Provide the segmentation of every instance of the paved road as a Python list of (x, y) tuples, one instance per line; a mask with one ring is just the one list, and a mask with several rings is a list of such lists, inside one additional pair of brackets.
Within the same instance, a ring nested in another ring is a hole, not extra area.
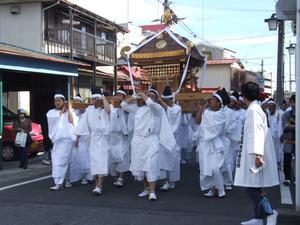
[(19, 168), (19, 161), (5, 162), (3, 162), (3, 170), (0, 170), (0, 188), (6, 186), (25, 181), (43, 176), (45, 176), (51, 174), (51, 166), (47, 166), (42, 164), (42, 156), (37, 156), (29, 158), (29, 160), (28, 169), (26, 170)]
[[(0, 225), (233, 225), (237, 225), (251, 217), (251, 202), (246, 198), (242, 189), (236, 188), (223, 199), (208, 199), (202, 196), (198, 186), (198, 171), (196, 166), (186, 165), (182, 167), (182, 181), (178, 186), (176, 190), (166, 193), (158, 193), (158, 201), (154, 202), (138, 198), (137, 195), (142, 188), (141, 184), (135, 181), (128, 175), (126, 186), (120, 189), (113, 187), (111, 178), (107, 178), (105, 184), (103, 196), (94, 196), (91, 194), (92, 184), (84, 186), (79, 184), (75, 185), (70, 189), (65, 189), (58, 192), (53, 192), (49, 190), (53, 180), (49, 179), (13, 188), (8, 190), (0, 191)], [(279, 188), (268, 189), (269, 197), (276, 208), (281, 208)], [(278, 225), (300, 225), (298, 218), (280, 216)]]

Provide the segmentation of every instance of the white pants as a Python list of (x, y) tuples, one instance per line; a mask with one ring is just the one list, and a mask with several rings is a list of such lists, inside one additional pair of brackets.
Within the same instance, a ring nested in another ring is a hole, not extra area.
[(62, 184), (64, 179), (67, 175), (69, 168), (72, 155), (72, 150), (74, 145), (74, 141), (70, 139), (64, 139), (54, 143), (53, 149), (51, 150), (52, 164), (52, 176), (54, 179), (55, 184)]
[(62, 185), (64, 180), (64, 177), (55, 177), (54, 180), (55, 184), (58, 185)]
[(141, 181), (143, 181), (146, 177), (147, 182), (154, 182), (158, 180), (158, 173), (157, 173), (154, 171), (132, 171), (132, 173), (136, 180)]

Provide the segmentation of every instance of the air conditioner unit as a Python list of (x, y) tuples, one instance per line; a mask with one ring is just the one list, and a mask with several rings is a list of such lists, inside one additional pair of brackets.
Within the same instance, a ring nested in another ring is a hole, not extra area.
[(20, 6), (11, 6), (10, 8), (10, 12), (13, 16), (14, 15), (20, 14)]

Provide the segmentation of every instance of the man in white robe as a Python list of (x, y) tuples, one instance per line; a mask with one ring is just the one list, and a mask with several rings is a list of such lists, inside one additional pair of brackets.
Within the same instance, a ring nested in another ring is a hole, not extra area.
[(178, 144), (181, 149), (181, 164), (185, 164), (187, 163), (187, 159), (189, 156), (190, 151), (189, 146), (189, 135), (187, 135), (189, 132), (189, 120), (191, 116), (187, 113), (181, 113), (181, 117), (179, 129), (178, 134), (179, 134), (181, 138), (179, 139), (178, 140)]
[(279, 150), (280, 144), (280, 139), (278, 136), (278, 116), (276, 111), (276, 107), (277, 107), (275, 102), (273, 99), (269, 99), (268, 102), (268, 111), (267, 109), (268, 116), (269, 128), (270, 126), (271, 134), (272, 136), (275, 149), (275, 152), (277, 161), (278, 169), (280, 168), (280, 148)]
[(117, 91), (115, 96), (112, 97), (112, 102), (110, 106), (110, 112), (109, 110), (110, 118), (110, 125), (109, 129), (110, 135), (110, 166), (109, 164), (110, 175), (116, 177), (114, 185), (118, 187), (123, 187), (124, 183), (123, 179), (124, 173), (129, 170), (130, 162), (130, 154), (129, 149), (127, 143), (127, 138), (128, 133), (127, 129), (126, 116), (124, 111), (121, 107), (121, 103), (126, 95), (126, 93), (123, 87), (120, 87)]
[(278, 147), (279, 151), (279, 169), (281, 169), (282, 171), (283, 165), (283, 151), (284, 145), (281, 141), (281, 136), (282, 138), (284, 127), (283, 129), (282, 120), (283, 116), (287, 109), (287, 103), (285, 100), (281, 103), (280, 108), (277, 112), (277, 137), (279, 138), (280, 142)]
[(234, 91), (230, 96), (230, 101), (229, 106), (225, 107), (226, 123), (225, 127), (226, 131), (225, 133), (227, 146), (228, 146), (229, 143), (229, 147), (227, 147), (225, 152), (227, 168), (228, 168), (228, 173), (225, 173), (224, 176), (225, 186), (226, 190), (232, 190), (234, 172), (235, 168), (235, 164), (237, 152), (239, 148), (239, 143), (241, 139), (241, 128), (242, 128), (240, 124), (240, 112), (237, 107), (239, 95), (237, 91)]
[(240, 129), (242, 128), (242, 125), (245, 119), (246, 106), (245, 105), (243, 102), (243, 97), (241, 96), (240, 95), (237, 103), (237, 108), (240, 113), (240, 120), (242, 123), (240, 124), (241, 128)]
[(134, 99), (131, 97), (122, 102), (121, 106), (126, 111), (134, 114), (134, 133), (131, 145), (131, 161), (130, 170), (135, 178), (140, 181), (144, 181), (144, 190), (139, 194), (139, 198), (148, 196), (149, 201), (155, 201), (157, 197), (155, 192), (156, 182), (159, 178), (160, 174), (159, 156), (160, 146), (164, 147), (166, 151), (172, 151), (177, 146), (174, 137), (170, 136), (170, 132), (164, 132), (165, 128), (169, 126), (168, 120), (163, 108), (153, 100), (157, 99), (158, 93), (154, 87), (150, 87), (148, 95), (139, 92), (136, 98), (138, 104), (134, 104)]
[[(92, 93), (91, 97), (93, 105), (89, 106), (81, 119), (78, 124), (74, 132), (78, 136), (90, 135), (90, 140), (88, 148), (90, 153), (90, 163), (91, 175), (95, 176), (96, 185), (92, 192), (96, 195), (101, 195), (103, 190), (103, 185), (104, 177), (108, 175), (109, 172), (108, 169), (110, 151), (109, 140), (109, 116), (108, 112), (109, 108), (109, 104), (104, 97), (100, 88), (96, 87), (92, 89)], [(81, 138), (78, 138), (79, 143)]]
[[(161, 169), (161, 179), (164, 179), (164, 183), (160, 190), (163, 191), (168, 191), (174, 189), (176, 185), (175, 181), (176, 182), (180, 181), (180, 166), (181, 154), (179, 146), (176, 151), (172, 151), (173, 155), (163, 149), (159, 152), (161, 153), (160, 158), (161, 168), (166, 168), (164, 167), (167, 163), (168, 165), (167, 161), (173, 161), (173, 167), (171, 167), (171, 170), (167, 170)], [(166, 110), (168, 121), (172, 130), (176, 143), (179, 143), (179, 139), (181, 138), (179, 129), (181, 120), (181, 106), (174, 103), (173, 98), (174, 97), (171, 88), (168, 86), (166, 86), (163, 93), (162, 97), (158, 101), (165, 110)], [(162, 158), (167, 155), (170, 157), (165, 157), (165, 160)], [(166, 130), (163, 132), (167, 132)]]
[(225, 124), (225, 149), (224, 153), (225, 159), (225, 165), (226, 163), (225, 169), (223, 173), (225, 188), (226, 190), (230, 190), (232, 189), (233, 181), (232, 175), (233, 171), (232, 165), (233, 157), (232, 148), (234, 132), (237, 128), (238, 122), (237, 124), (237, 119), (234, 115), (234, 110), (226, 106), (225, 105), (224, 109), (226, 121)]
[[(73, 180), (80, 180), (81, 178), (81, 184), (85, 185), (94, 180), (94, 178), (90, 173), (90, 156), (88, 147), (89, 139), (89, 135), (81, 135), (79, 139), (73, 151), (73, 157), (72, 157), (74, 165), (73, 164), (73, 167), (71, 162), (70, 171), (70, 177), (74, 177)], [(79, 121), (81, 120), (86, 110), (82, 109), (76, 109), (75, 112), (79, 119)], [(83, 103), (83, 100), (80, 95), (78, 95), (74, 98), (73, 102)]]
[(202, 191), (209, 190), (205, 195), (207, 197), (212, 197), (216, 195), (221, 198), (225, 196), (223, 172), (226, 170), (225, 154), (224, 152), (226, 147), (225, 142), (225, 131), (226, 119), (225, 112), (223, 108), (226, 105), (231, 101), (225, 89), (217, 91), (208, 101), (208, 102), (205, 106), (200, 108), (196, 115), (196, 123), (200, 124), (198, 131), (195, 136), (198, 140), (197, 150), (199, 154), (200, 182), (200, 186)]
[(73, 133), (74, 129), (77, 124), (77, 117), (74, 112), (70, 104), (66, 103), (64, 95), (60, 93), (54, 95), (55, 108), (47, 112), (47, 117), (49, 133), (48, 134), (53, 144), (53, 147), (51, 151), (52, 163), (52, 176), (54, 179), (55, 185), (49, 189), (53, 190), (57, 190), (61, 189), (65, 178), (66, 178), (69, 167), (76, 138), (76, 137)]
[[(248, 107), (242, 133), (242, 140), (239, 151), (236, 164), (236, 172), (234, 185), (245, 187), (248, 197), (252, 200), (254, 207), (254, 219), (240, 223), (243, 225), (263, 225), (264, 216), (259, 214), (259, 204), (262, 188), (275, 186), (279, 184), (276, 162), (276, 156), (274, 150), (274, 146), (269, 128), (268, 127), (266, 115), (257, 101), (260, 89), (256, 83), (250, 82), (245, 83), (247, 84), (243, 84), (241, 88), (245, 103)], [(274, 210), (273, 215), (267, 217), (267, 225), (276, 225), (276, 221), (278, 213)]]

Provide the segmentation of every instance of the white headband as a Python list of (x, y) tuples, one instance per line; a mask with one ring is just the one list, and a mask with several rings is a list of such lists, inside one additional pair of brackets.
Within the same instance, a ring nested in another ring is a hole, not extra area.
[(65, 99), (65, 96), (61, 94), (55, 94), (54, 97), (54, 99), (58, 98), (62, 98)]
[(275, 104), (276, 105), (275, 101), (271, 100), (267, 102), (269, 103), (267, 104)]
[(134, 95), (133, 93), (132, 98), (136, 100), (138, 99), (142, 99), (143, 98), (135, 94)]
[(26, 110), (22, 108), (20, 108), (19, 107), (18, 112), (22, 114), (26, 114)]
[(73, 100), (78, 100), (82, 102), (83, 102), (83, 99), (81, 97), (77, 96), (73, 98), (75, 99)]
[(220, 95), (216, 93), (217, 94), (212, 95), (214, 96), (220, 101), (223, 106), (223, 101)]
[(93, 98), (103, 99), (103, 95), (99, 94), (93, 94), (90, 96), (93, 100)]
[(158, 97), (159, 95), (159, 94), (157, 90), (151, 88), (150, 87), (149, 92), (151, 91), (154, 92)]
[(166, 95), (168, 96), (162, 95), (161, 97), (164, 99), (172, 99), (174, 97), (173, 94), (171, 95)]
[(236, 97), (232, 95), (230, 95), (230, 98), (234, 100), (234, 101), (238, 101)]
[(266, 99), (260, 103), (262, 104), (262, 105), (268, 102), (268, 99)]
[(125, 91), (121, 90), (117, 90), (116, 93), (118, 93), (122, 94), (126, 96), (127, 95)]

